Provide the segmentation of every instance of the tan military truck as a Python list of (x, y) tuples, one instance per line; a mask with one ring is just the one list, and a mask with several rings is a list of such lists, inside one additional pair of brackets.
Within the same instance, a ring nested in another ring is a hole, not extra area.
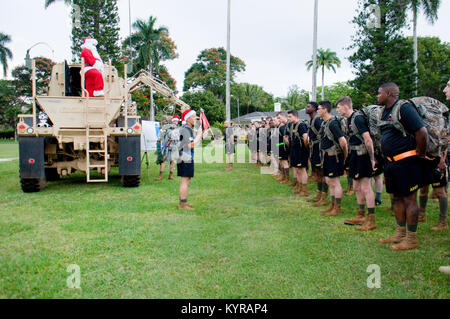
[(32, 59), (32, 114), (20, 114), (17, 126), (19, 142), (20, 181), (23, 192), (37, 192), (43, 189), (47, 181), (52, 181), (79, 171), (85, 172), (87, 182), (107, 182), (111, 167), (118, 167), (122, 185), (126, 187), (139, 187), (141, 170), (140, 146), (141, 124), (137, 111), (131, 100), (131, 92), (142, 85), (146, 85), (169, 98), (183, 110), (190, 107), (175, 97), (174, 92), (163, 83), (146, 72), (141, 72), (133, 78), (128, 79), (119, 77), (116, 68), (109, 63), (105, 65), (104, 77), (105, 97), (89, 97), (84, 87), (84, 63), (78, 64), (57, 63), (53, 67), (47, 96), (36, 96), (36, 80), (35, 61)]

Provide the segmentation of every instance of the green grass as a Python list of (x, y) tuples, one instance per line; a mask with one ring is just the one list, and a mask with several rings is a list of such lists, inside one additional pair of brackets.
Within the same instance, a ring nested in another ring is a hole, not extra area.
[[(19, 186), (18, 161), (0, 163), (0, 298), (450, 298), (450, 277), (438, 272), (438, 266), (450, 264), (448, 233), (432, 233), (430, 229), (438, 219), (437, 204), (430, 199), (429, 221), (419, 226), (420, 248), (412, 251), (394, 252), (378, 242), (379, 238), (393, 234), (394, 220), (386, 209), (389, 205), (388, 196), (383, 194), (383, 205), (377, 209), (378, 228), (372, 232), (360, 233), (353, 227), (343, 226), (343, 220), (354, 215), (356, 208), (354, 196), (343, 198), (343, 216), (326, 218), (303, 200), (291, 195), (287, 186), (281, 186), (269, 176), (259, 174), (259, 169), (248, 164), (237, 164), (232, 172), (225, 172), (222, 164), (196, 164), (195, 178), (191, 182), (189, 201), (195, 204), (196, 211), (180, 213), (177, 209), (179, 180), (167, 181), (167, 170), (161, 182), (154, 182), (159, 170), (152, 159), (149, 182), (144, 164), (141, 187), (132, 189), (122, 188), (114, 170), (109, 184), (86, 184), (84, 174), (76, 174), (57, 182), (50, 182), (41, 193), (23, 194)], [(67, 268), (69, 264), (78, 264), (81, 270), (81, 290), (66, 288)], [(381, 269), (381, 289), (367, 289), (367, 266), (377, 263)], [(0, 154), (11, 146), (0, 144)], [(17, 151), (9, 153), (10, 157), (17, 156)]]
[(12, 140), (1, 140), (0, 138), (0, 159), (3, 158), (7, 158), (18, 157), (19, 152), (18, 151), (18, 144)]

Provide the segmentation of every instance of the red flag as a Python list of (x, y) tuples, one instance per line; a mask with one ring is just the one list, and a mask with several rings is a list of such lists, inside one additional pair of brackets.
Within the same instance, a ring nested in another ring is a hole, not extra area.
[(200, 114), (200, 118), (201, 120), (203, 125), (203, 129), (206, 130), (210, 127), (210, 125), (203, 111), (202, 110)]

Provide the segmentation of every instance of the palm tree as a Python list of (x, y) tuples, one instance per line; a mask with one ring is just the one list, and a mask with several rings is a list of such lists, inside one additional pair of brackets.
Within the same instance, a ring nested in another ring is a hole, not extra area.
[(4, 77), (5, 76), (6, 77), (8, 66), (7, 60), (12, 58), (13, 56), (11, 50), (5, 46), (11, 41), (11, 40), (10, 36), (0, 32), (0, 63), (2, 64)]
[[(341, 66), (341, 62), (339, 58), (337, 56), (336, 52), (334, 52), (329, 49), (324, 50), (322, 49), (318, 49), (317, 62), (317, 69), (322, 68), (322, 86), (321, 97), (323, 101), (324, 99), (324, 80), (325, 68), (328, 70), (333, 70), (336, 74), (336, 70), (335, 66), (339, 67)], [(308, 71), (313, 67), (313, 60), (309, 60), (306, 64)]]
[(421, 8), (425, 16), (428, 21), (432, 24), (438, 19), (437, 13), (441, 3), (441, 0), (408, 0), (408, 4), (409, 9), (413, 11), (413, 43), (414, 53), (415, 75), (415, 93), (417, 96), (418, 76), (418, 52), (417, 29), (417, 25), (418, 13)]
[[(163, 26), (157, 28), (155, 27), (156, 17), (150, 16), (147, 22), (138, 18), (133, 24), (133, 28), (137, 31), (124, 41), (126, 43), (131, 43), (132, 47), (130, 50), (134, 50), (138, 53), (137, 60), (137, 64), (147, 68), (152, 75), (153, 71), (158, 71), (160, 61), (172, 58), (170, 49), (161, 41), (164, 36), (167, 36), (168, 32), (167, 28)], [(154, 121), (154, 107), (152, 90), (150, 88), (150, 120)]]

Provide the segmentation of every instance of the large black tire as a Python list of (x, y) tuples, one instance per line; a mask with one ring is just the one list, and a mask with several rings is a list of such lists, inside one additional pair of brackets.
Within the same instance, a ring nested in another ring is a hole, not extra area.
[(124, 187), (138, 187), (140, 184), (140, 175), (124, 175), (122, 176), (121, 177), (121, 182)]
[(46, 180), (49, 181), (56, 181), (60, 179), (60, 176), (57, 171), (57, 168), (45, 168), (45, 172)]
[(24, 179), (26, 178), (21, 178), (21, 187), (24, 193), (38, 192), (45, 188), (46, 180), (43, 178), (30, 178)]

